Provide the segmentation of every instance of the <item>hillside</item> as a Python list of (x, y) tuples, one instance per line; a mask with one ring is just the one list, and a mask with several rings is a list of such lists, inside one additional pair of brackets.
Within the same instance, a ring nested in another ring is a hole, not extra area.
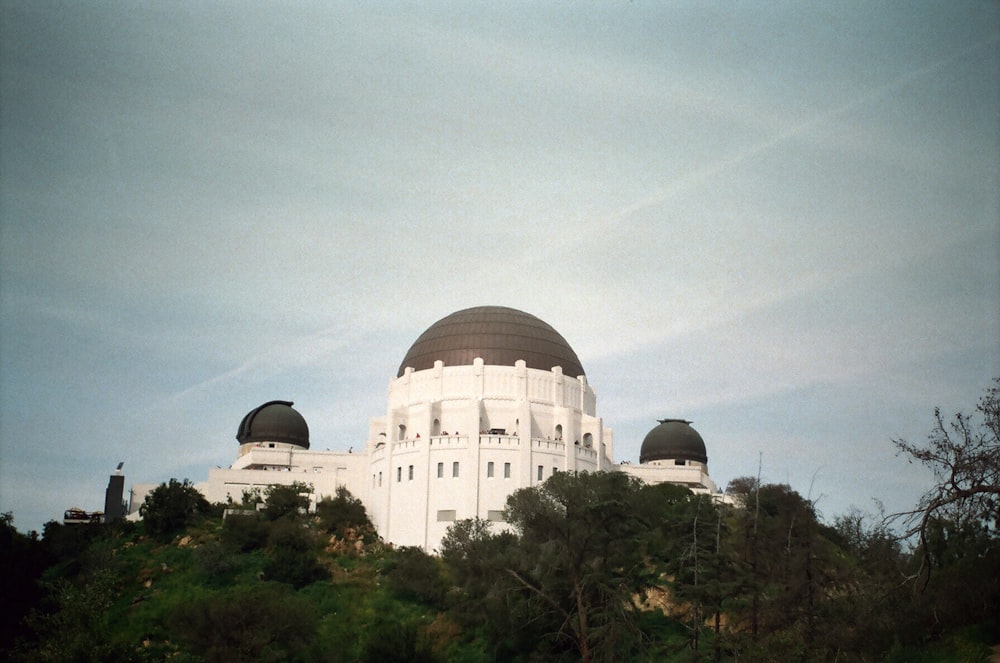
[(439, 557), (411, 548), (393, 549), (376, 538), (360, 503), (344, 491), (309, 515), (294, 487), (277, 488), (231, 508), (208, 504), (185, 482), (164, 483), (142, 522), (66, 526), (50, 522), (40, 539), (20, 535), (5, 520), (3, 554), (5, 608), (2, 652), (11, 659), (25, 661), (433, 661), (552, 660), (987, 661), (996, 638), (997, 553), (989, 547), (989, 532), (942, 526), (936, 539), (938, 567), (925, 583), (900, 582), (901, 572), (918, 568), (919, 559), (860, 517), (840, 518), (832, 528), (817, 521), (811, 504), (786, 486), (742, 485), (744, 503), (755, 508), (725, 508), (673, 486), (645, 486), (620, 475), (557, 475), (540, 487), (517, 492), (508, 503), (507, 517), (519, 534), (492, 532), (484, 522), (462, 521), (451, 529)]

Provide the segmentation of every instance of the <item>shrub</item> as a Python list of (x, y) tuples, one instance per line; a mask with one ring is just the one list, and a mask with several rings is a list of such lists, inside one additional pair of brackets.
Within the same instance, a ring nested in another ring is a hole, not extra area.
[(277, 548), (264, 568), (263, 573), (266, 580), (288, 584), (298, 589), (317, 581), (328, 577), (328, 571), (318, 562), (316, 554), (312, 552), (287, 548)]
[(232, 663), (255, 661), (292, 661), (300, 659), (315, 631), (317, 619), (315, 610), (307, 600), (297, 596), (289, 588), (271, 584), (236, 587), (177, 607), (168, 618), (171, 632), (195, 654), (201, 656), (204, 661)]
[(269, 546), (273, 549), (286, 549), (302, 552), (315, 548), (316, 536), (314, 532), (306, 527), (302, 521), (282, 520), (270, 524), (268, 539)]
[(390, 590), (401, 598), (422, 602), (437, 607), (443, 607), (446, 589), (438, 560), (427, 554), (420, 547), (404, 547), (397, 550), (393, 560), (387, 565), (386, 572), (387, 584)]
[(417, 618), (411, 617), (402, 618), (398, 615), (379, 613), (376, 617), (363, 644), (360, 660), (365, 663), (431, 663), (437, 660), (426, 637), (426, 630)]
[(352, 495), (344, 486), (337, 487), (336, 496), (332, 498), (326, 497), (317, 504), (317, 519), (320, 527), (323, 531), (343, 537), (348, 529), (364, 531), (372, 530), (372, 526), (363, 503)]
[(256, 515), (231, 515), (224, 520), (221, 536), (222, 542), (232, 550), (240, 552), (248, 552), (262, 548), (266, 545), (270, 534), (269, 525)]
[(140, 515), (143, 519), (147, 532), (160, 538), (167, 538), (186, 527), (197, 514), (209, 512), (210, 505), (201, 493), (186, 479), (182, 483), (172, 478), (167, 483), (161, 484), (146, 497), (139, 510)]
[(312, 488), (307, 484), (300, 482), (294, 482), (289, 485), (269, 485), (265, 492), (266, 515), (268, 519), (275, 520), (281, 518), (296, 519), (307, 512), (309, 504), (309, 496), (312, 492)]
[(200, 546), (193, 551), (193, 556), (195, 567), (200, 573), (207, 577), (210, 584), (218, 583), (222, 576), (226, 576), (235, 570), (238, 566), (229, 550), (219, 542), (211, 541)]

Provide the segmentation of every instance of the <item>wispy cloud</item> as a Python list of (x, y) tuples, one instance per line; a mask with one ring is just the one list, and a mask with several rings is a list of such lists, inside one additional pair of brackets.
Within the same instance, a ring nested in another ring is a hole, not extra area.
[(340, 327), (324, 329), (319, 332), (302, 336), (286, 338), (267, 350), (246, 358), (242, 363), (222, 373), (190, 386), (172, 395), (165, 407), (176, 407), (193, 398), (199, 399), (239, 379), (251, 375), (255, 381), (263, 382), (275, 376), (306, 367), (317, 368), (328, 364), (330, 359), (349, 347), (356, 339)]
[(722, 158), (698, 167), (671, 181), (665, 186), (643, 198), (617, 211), (604, 220), (605, 225), (626, 222), (638, 212), (661, 205), (671, 198), (703, 185), (721, 174), (762, 155), (794, 139), (819, 136), (815, 130), (862, 107), (889, 96), (918, 80), (939, 72), (947, 67), (1000, 43), (1000, 37), (994, 36), (951, 55), (905, 73), (882, 85), (861, 93), (855, 97), (816, 114), (774, 134), (767, 138), (736, 150)]

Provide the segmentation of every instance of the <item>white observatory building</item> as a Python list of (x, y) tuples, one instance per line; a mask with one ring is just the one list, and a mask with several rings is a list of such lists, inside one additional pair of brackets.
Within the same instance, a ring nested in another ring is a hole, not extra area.
[(574, 351), (559, 333), (537, 317), (510, 308), (482, 307), (455, 312), (430, 326), (409, 349), (390, 385), (386, 414), (371, 421), (367, 451), (370, 483), (366, 504), (384, 539), (432, 550), (454, 520), (473, 517), (500, 522), (507, 497), (516, 489), (539, 484), (557, 471), (598, 471), (612, 468), (612, 435), (596, 414), (596, 396)]
[[(503, 526), (505, 501), (514, 490), (539, 484), (556, 472), (624, 471), (648, 483), (675, 482), (698, 492), (715, 493), (717, 488), (708, 475), (706, 447), (701, 437), (684, 419), (663, 419), (644, 439), (638, 465), (615, 463), (613, 456), (613, 435), (597, 414), (596, 395), (574, 350), (556, 330), (535, 316), (512, 308), (485, 306), (458, 311), (434, 323), (410, 346), (389, 386), (385, 413), (371, 419), (364, 453), (311, 451), (307, 421), (286, 401), (270, 401), (248, 412), (238, 427), (239, 456), (229, 469), (210, 469), (208, 481), (197, 486), (210, 501), (240, 500), (245, 490), (298, 481), (312, 486), (314, 501), (330, 496), (342, 485), (363, 502), (381, 537), (395, 545), (415, 545), (434, 552), (449, 526), (457, 520), (477, 517)], [(137, 510), (144, 493), (156, 486), (146, 485), (133, 488), (132, 509)]]

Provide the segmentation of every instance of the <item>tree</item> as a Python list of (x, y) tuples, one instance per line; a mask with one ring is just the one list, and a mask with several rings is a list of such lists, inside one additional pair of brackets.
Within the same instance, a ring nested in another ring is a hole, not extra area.
[[(714, 503), (710, 495), (700, 494), (696, 495), (680, 488), (682, 494), (673, 498), (672, 508), (660, 520), (659, 530), (664, 539), (655, 546), (662, 556), (661, 567), (671, 576), (670, 597), (677, 603), (670, 612), (687, 623), (692, 660), (698, 660), (701, 633), (707, 620), (711, 621), (713, 629), (715, 660), (722, 660), (722, 616), (725, 602), (743, 590), (744, 576), (737, 566), (729, 529), (724, 518), (727, 511), (723, 505)], [(675, 494), (679, 487), (661, 484), (662, 488), (672, 489)]]
[(953, 521), (960, 526), (968, 522), (978, 522), (995, 532), (1000, 519), (1000, 414), (1000, 377), (996, 377), (972, 414), (957, 412), (949, 423), (938, 407), (934, 411), (935, 424), (925, 443), (917, 444), (901, 439), (892, 440), (898, 452), (932, 469), (936, 483), (920, 500), (916, 508), (891, 515), (889, 521), (904, 523), (903, 538), (917, 536), (924, 563), (922, 570), (929, 574), (931, 566), (931, 549), (929, 537), (936, 521)]
[[(824, 660), (830, 650), (842, 651), (847, 637), (831, 617), (841, 606), (834, 603), (850, 593), (854, 585), (844, 551), (836, 544), (841, 538), (834, 529), (823, 526), (818, 520), (814, 504), (785, 484), (761, 484), (758, 478), (742, 478), (729, 484), (741, 507), (732, 512), (732, 529), (739, 568), (725, 570), (720, 576), (729, 582), (730, 594), (721, 592), (723, 600), (730, 599), (725, 612), (729, 622), (727, 637), (734, 652), (749, 660)], [(842, 612), (849, 619), (854, 610)]]
[(247, 514), (231, 514), (224, 520), (221, 535), (221, 540), (224, 545), (237, 552), (248, 552), (263, 548), (267, 543), (270, 533), (269, 523), (264, 521), (257, 513)]
[(269, 523), (269, 560), (262, 570), (266, 579), (293, 585), (297, 589), (303, 587), (311, 583), (328, 577), (328, 573), (317, 557), (317, 548), (318, 540), (315, 532), (297, 517), (298, 511), (292, 511), (289, 515), (276, 521)]
[(383, 572), (388, 588), (396, 595), (406, 600), (421, 602), (437, 607), (442, 605), (446, 589), (442, 577), (440, 560), (424, 552), (422, 548), (415, 546), (404, 546), (395, 551), (387, 560)]
[(650, 524), (643, 518), (640, 506), (641, 482), (623, 473), (602, 473), (557, 473), (540, 486), (516, 491), (507, 500), (506, 518), (521, 535), (518, 567), (506, 569), (515, 582), (536, 598), (539, 614), (555, 617), (557, 639), (569, 640), (583, 661), (628, 659), (642, 640), (635, 620), (639, 609), (635, 601), (659, 580), (646, 563)]
[(72, 581), (60, 578), (49, 587), (51, 609), (32, 612), (26, 622), (35, 639), (19, 651), (14, 652), (14, 660), (48, 663), (71, 661), (83, 663), (97, 663), (105, 661), (137, 661), (142, 657), (120, 635), (107, 617), (108, 610), (118, 595), (120, 577), (111, 569), (100, 569)]
[(318, 522), (321, 529), (328, 533), (343, 537), (351, 531), (356, 535), (373, 535), (374, 531), (362, 501), (352, 495), (346, 487), (338, 486), (335, 497), (325, 497), (316, 505), (316, 513)]
[(442, 541), (440, 550), (445, 572), (452, 587), (447, 596), (453, 618), (469, 630), (482, 632), (493, 647), (493, 660), (510, 660), (527, 651), (531, 651), (547, 633), (546, 625), (528, 615), (532, 598), (521, 584), (516, 584), (508, 569), (517, 567), (519, 541), (512, 532), (492, 533), (489, 521), (477, 518), (456, 521), (448, 530)]
[(139, 510), (140, 515), (143, 519), (147, 532), (155, 536), (168, 538), (188, 525), (197, 514), (208, 512), (210, 506), (204, 496), (185, 478), (182, 483), (171, 477), (168, 483), (162, 484), (153, 490), (145, 499)]
[(305, 483), (296, 481), (289, 485), (275, 484), (269, 485), (265, 491), (266, 514), (268, 519), (275, 520), (282, 518), (296, 519), (308, 511), (312, 487)]
[(0, 604), (0, 658), (12, 647), (22, 628), (22, 620), (42, 600), (38, 581), (45, 567), (45, 560), (41, 543), (33, 531), (30, 536), (18, 532), (13, 525), (13, 514), (8, 511), (0, 515), (0, 594), (5, 598)]

